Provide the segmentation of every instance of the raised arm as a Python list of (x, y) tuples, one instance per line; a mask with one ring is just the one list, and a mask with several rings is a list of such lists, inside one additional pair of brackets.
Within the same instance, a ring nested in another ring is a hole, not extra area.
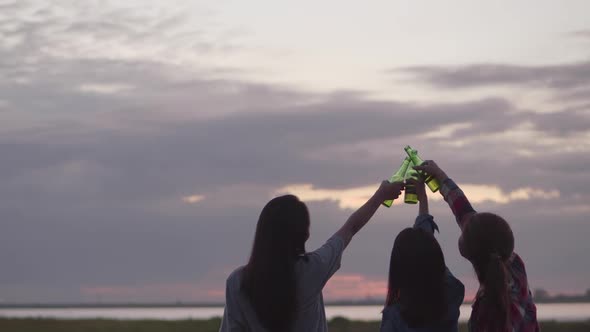
[(413, 227), (416, 229), (420, 229), (424, 230), (433, 234), (435, 230), (439, 231), (437, 224), (434, 221), (433, 216), (429, 214), (428, 200), (427, 195), (425, 189), (425, 185), (422, 179), (421, 180), (409, 179), (407, 182), (408, 185), (414, 185), (415, 187), (419, 203), (419, 213), (416, 219)]
[(426, 194), (424, 181), (420, 180), (418, 181), (412, 180), (412, 184), (414, 184), (419, 203), (419, 215), (429, 214), (429, 208), (427, 194)]
[(446, 174), (433, 160), (427, 160), (423, 165), (414, 167), (416, 170), (423, 171), (435, 177), (441, 184), (440, 192), (445, 200), (447, 202), (456, 218), (458, 224), (462, 231), (463, 231), (472, 215), (476, 213), (469, 201), (463, 192)]
[(398, 198), (404, 186), (402, 182), (397, 182), (391, 183), (387, 181), (383, 181), (380, 186), (367, 202), (351, 215), (345, 223), (336, 233), (338, 235), (344, 240), (345, 248), (353, 237), (370, 219), (372, 217), (383, 201)]

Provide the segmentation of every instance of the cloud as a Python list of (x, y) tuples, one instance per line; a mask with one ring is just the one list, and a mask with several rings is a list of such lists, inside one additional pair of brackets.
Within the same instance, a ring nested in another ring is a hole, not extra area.
[(358, 208), (370, 198), (375, 189), (375, 185), (362, 187), (339, 190), (314, 188), (313, 184), (296, 184), (294, 185), (289, 185), (278, 189), (276, 194), (285, 194), (289, 193), (297, 196), (304, 201), (333, 201), (338, 202), (338, 206), (343, 209), (353, 209)]
[(582, 87), (590, 85), (590, 62), (578, 62), (553, 65), (527, 66), (519, 65), (486, 63), (454, 66), (418, 66), (405, 68), (400, 71), (410, 74), (419, 80), (440, 88), (473, 88), (485, 86), (514, 85), (528, 85), (534, 87), (546, 88), (562, 90)]
[(204, 195), (188, 195), (190, 196), (185, 196), (181, 199), (185, 202), (190, 204), (194, 204), (199, 202), (206, 198), (205, 197)]
[(505, 192), (496, 186), (494, 185), (480, 185), (462, 184), (461, 187), (471, 202), (476, 204), (488, 201), (500, 204), (506, 204), (523, 200), (546, 200), (555, 199), (560, 196), (560, 192), (557, 190), (552, 190), (548, 191), (526, 187), (513, 190), (509, 192)]
[(108, 303), (119, 302), (127, 303), (130, 299), (136, 299), (143, 302), (157, 302), (164, 298), (170, 299), (170, 301), (201, 301), (205, 299), (213, 300), (220, 303), (224, 296), (225, 290), (223, 289), (206, 288), (198, 285), (196, 281), (182, 283), (166, 283), (135, 285), (102, 285), (82, 286), (80, 291), (83, 298), (89, 301), (94, 301), (97, 299)]
[(123, 84), (93, 84), (84, 84), (79, 87), (79, 91), (85, 92), (103, 94), (114, 94), (128, 90), (133, 88), (132, 86)]
[(83, 300), (92, 302), (97, 300), (108, 303), (119, 302), (128, 303), (130, 298), (140, 302), (156, 303), (160, 302), (164, 299), (168, 299), (168, 302), (187, 302), (206, 301), (209, 303), (222, 303), (225, 297), (225, 289), (224, 285), (217, 282), (219, 279), (223, 279), (229, 272), (225, 270), (213, 270), (206, 273), (204, 277), (196, 280), (189, 280), (150, 282), (137, 282), (126, 284), (104, 284), (82, 285), (79, 290)]
[(571, 32), (571, 35), (575, 37), (586, 38), (590, 38), (590, 29), (586, 29), (588, 30), (579, 30)]
[[(376, 185), (371, 185), (360, 187), (341, 189), (330, 189), (316, 188), (311, 184), (292, 184), (278, 189), (276, 194), (285, 194), (289, 193), (298, 196), (301, 200), (310, 202), (319, 201), (333, 201), (338, 203), (339, 208), (344, 209), (357, 209), (369, 199), (376, 189)], [(476, 185), (467, 183), (460, 186), (473, 203), (491, 202), (501, 204), (506, 204), (524, 200), (546, 200), (559, 198), (561, 193), (557, 190), (551, 190), (547, 191), (528, 187), (518, 188), (509, 192), (505, 192), (496, 185)], [(429, 197), (434, 200), (442, 200), (441, 195), (435, 194)], [(394, 201), (394, 204), (401, 204), (401, 198)]]
[(428, 139), (448, 139), (453, 137), (458, 130), (471, 128), (474, 125), (471, 123), (456, 123), (454, 124), (444, 125), (440, 127), (435, 130), (430, 131), (424, 134), (422, 137)]
[(521, 105), (536, 113), (562, 113), (572, 111), (587, 113), (590, 96), (590, 62), (583, 60), (582, 61), (537, 65), (529, 65), (505, 63), (476, 63), (447, 66), (443, 65), (423, 65), (392, 69), (390, 73), (398, 77), (410, 78), (408, 82), (421, 83), (433, 88), (438, 92), (443, 94), (448, 93), (456, 94), (457, 90), (474, 95), (484, 95), (491, 94), (504, 97), (510, 100), (519, 100)]
[(383, 278), (370, 278), (364, 275), (358, 274), (335, 274), (328, 282), (323, 292), (325, 297), (329, 300), (362, 299), (371, 298), (384, 299), (387, 292), (387, 281)]

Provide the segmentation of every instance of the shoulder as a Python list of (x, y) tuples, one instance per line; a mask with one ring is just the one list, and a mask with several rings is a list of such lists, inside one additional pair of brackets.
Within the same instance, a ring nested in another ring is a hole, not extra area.
[(520, 256), (515, 252), (513, 252), (509, 259), (509, 264), (510, 268), (516, 272), (523, 273), (521, 274), (526, 274), (525, 266), (524, 262)]
[(465, 293), (465, 289), (464, 284), (453, 275), (447, 267), (446, 276), (446, 281), (445, 279), (447, 297), (446, 301), (447, 305), (447, 314), (446, 316), (448, 321), (456, 322), (460, 314), (460, 310), (459, 309), (463, 302)]
[(332, 247), (336, 249), (343, 250), (345, 245), (345, 241), (339, 234), (335, 234), (329, 238), (324, 245), (325, 246), (327, 246)]
[(404, 322), (400, 314), (399, 307), (395, 304), (385, 307), (382, 313), (381, 332), (400, 331), (407, 331), (407, 327)]
[(448, 268), (446, 270), (446, 275), (445, 282), (448, 288), (450, 288), (456, 291), (459, 291), (462, 295), (464, 294), (464, 290), (465, 288), (463, 283), (452, 274)]
[(393, 305), (389, 305), (384, 308), (382, 312), (383, 319), (386, 320), (391, 320), (395, 321), (396, 320), (401, 319), (399, 309), (394, 303)]
[(532, 300), (529, 288), (527, 275), (524, 262), (520, 256), (516, 253), (513, 253), (509, 259), (510, 277), (510, 287), (512, 295), (514, 301), (521, 304)]
[(312, 258), (314, 257), (322, 259), (328, 256), (336, 255), (340, 253), (344, 250), (345, 244), (344, 239), (337, 234), (335, 234), (327, 240), (322, 246), (314, 251), (308, 253), (307, 256)]
[(236, 269), (232, 272), (230, 274), (226, 280), (226, 288), (231, 291), (238, 290), (240, 285), (242, 275), (244, 267), (245, 266), (241, 266)]
[(331, 271), (335, 272), (340, 266), (340, 261), (345, 245), (344, 240), (339, 235), (335, 234), (330, 238), (319, 248), (306, 254), (305, 259), (297, 260), (305, 264), (297, 264), (300, 266), (304, 266), (304, 268), (309, 273), (315, 274), (319, 272), (322, 276), (326, 271), (332, 272)]
[(527, 275), (525, 265), (522, 259), (517, 253), (513, 253), (509, 259), (509, 264), (508, 264), (513, 285), (511, 286), (513, 287), (525, 289), (528, 287)]

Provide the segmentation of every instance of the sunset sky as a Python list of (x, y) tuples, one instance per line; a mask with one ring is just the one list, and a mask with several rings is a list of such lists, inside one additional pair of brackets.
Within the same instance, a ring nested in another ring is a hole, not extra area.
[[(270, 198), (289, 191), (308, 203), (312, 221), (308, 251), (319, 247), (403, 160), (403, 147), (410, 143), (425, 159), (434, 159), (463, 188), (477, 210), (499, 213), (510, 222), (516, 237), (516, 250), (525, 261), (531, 287), (566, 293), (583, 292), (590, 287), (590, 29), (590, 1), (470, 1), (228, 1), (55, 1), (0, 0), (0, 302), (189, 301), (222, 303), (227, 274), (247, 261), (259, 212)], [(396, 234), (413, 223), (418, 207), (396, 203), (391, 209), (382, 208), (346, 249), (340, 270), (323, 292), (327, 299), (384, 298), (390, 251)], [(439, 237), (448, 267), (465, 283), (472, 297), (477, 286), (471, 265), (458, 255), (459, 228), (439, 193), (431, 195), (431, 211), (441, 230)]]

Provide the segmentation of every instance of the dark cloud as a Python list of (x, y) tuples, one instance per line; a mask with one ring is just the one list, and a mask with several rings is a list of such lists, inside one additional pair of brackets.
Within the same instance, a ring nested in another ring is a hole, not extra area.
[[(498, 117), (486, 122), (486, 126), (499, 125), (495, 128), (500, 131), (502, 126), (509, 131), (512, 124), (527, 122), (531, 124), (538, 130), (564, 137), (576, 133), (586, 133), (590, 127), (588, 108), (590, 100), (590, 62), (579, 62), (548, 65), (528, 66), (508, 64), (494, 64), (488, 63), (453, 66), (419, 66), (393, 70), (397, 74), (401, 73), (408, 74), (418, 82), (422, 82), (436, 88), (449, 89), (478, 89), (500, 87), (513, 87), (525, 92), (545, 89), (550, 92), (549, 96), (544, 102), (552, 107), (552, 114), (541, 113), (536, 110), (519, 110), (509, 116)], [(478, 131), (471, 129), (463, 129), (462, 133)], [(585, 138), (582, 144), (587, 144)]]
[(15, 9), (22, 8), (26, 5), (23, 4), (24, 1), (9, 1), (1, 3), (0, 4), (0, 9), (6, 10), (10, 10)]
[(541, 114), (529, 115), (538, 130), (554, 134), (555, 133), (562, 135), (565, 135), (573, 133), (586, 132), (590, 129), (590, 117), (589, 108), (577, 110), (566, 110), (562, 112), (558, 112), (545, 114)]
[(490, 64), (486, 63), (448, 67), (444, 66), (418, 66), (406, 68), (400, 71), (412, 75), (418, 79), (434, 86), (442, 88), (471, 88), (487, 86), (514, 85), (527, 85), (535, 87), (555, 89), (559, 90), (583, 87), (590, 85), (590, 62), (579, 62), (554, 65), (530, 66), (503, 64)]
[(576, 37), (586, 38), (590, 38), (590, 29), (586, 29), (588, 30), (580, 30), (574, 31), (570, 34)]

